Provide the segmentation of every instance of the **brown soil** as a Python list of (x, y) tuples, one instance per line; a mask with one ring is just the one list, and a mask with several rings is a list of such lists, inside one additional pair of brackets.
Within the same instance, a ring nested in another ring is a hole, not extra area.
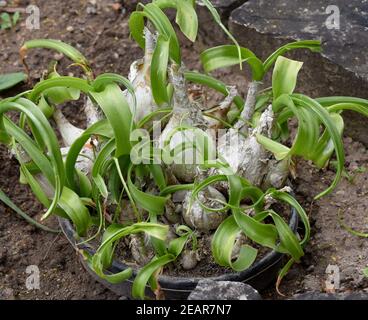
[[(312, 204), (313, 196), (328, 186), (333, 177), (334, 172), (330, 169), (323, 172), (317, 172), (305, 163), (299, 163), (296, 193), (299, 200), (310, 213), (313, 234), (305, 256), (300, 264), (294, 267), (286, 277), (280, 288), (286, 295), (313, 290), (324, 291), (324, 282), (327, 278), (325, 271), (329, 264), (338, 265), (341, 272), (341, 291), (368, 289), (368, 283), (361, 273), (362, 269), (368, 265), (368, 255), (364, 247), (367, 240), (351, 235), (340, 226), (338, 220), (338, 210), (343, 212), (346, 224), (361, 231), (368, 231), (367, 198), (367, 188), (368, 171), (356, 174), (355, 179), (351, 182), (344, 178), (338, 188), (332, 195)], [(116, 295), (106, 290), (99, 284), (92, 280), (79, 264), (76, 254), (62, 235), (58, 236), (35, 229), (0, 203), (0, 299), (119, 299)], [(24, 41), (33, 38), (51, 38), (60, 39), (75, 46), (88, 57), (96, 73), (113, 72), (127, 75), (131, 62), (142, 55), (141, 51), (135, 43), (128, 38), (127, 15), (112, 9), (113, 0), (98, 0), (97, 12), (93, 14), (88, 9), (93, 1), (68, 1), (68, 5), (62, 5), (56, 0), (28, 1), (13, 1), (23, 8), (31, 2), (40, 6), (41, 16), (41, 29), (32, 31), (25, 29), (25, 15), (13, 30), (0, 30), (1, 49), (0, 54), (0, 73), (19, 71), (22, 67), (19, 61), (18, 50)], [(0, 146), (0, 188), (5, 192), (25, 211), (38, 219), (44, 210), (34, 199), (28, 188), (18, 184), (18, 167), (16, 161), (12, 160), (4, 146)], [(358, 167), (367, 167), (368, 153), (362, 145), (345, 138), (347, 157), (346, 165), (350, 173), (357, 172)], [(49, 60), (61, 58), (46, 51), (33, 51), (29, 54), (28, 62), (32, 70), (32, 80), (37, 81), (47, 67)], [(38, 265), (41, 273), (41, 290), (28, 291), (25, 286), (27, 276), (25, 268), (30, 265)], [(198, 54), (203, 49), (197, 44), (195, 48), (189, 45), (185, 46), (183, 54), (187, 66), (191, 69), (199, 69)], [(221, 73), (221, 77), (229, 84), (236, 84), (244, 91), (246, 83), (242, 76), (227, 71)], [(75, 104), (66, 110), (76, 124), (83, 121), (82, 113), (75, 113)], [(264, 298), (278, 298), (273, 287), (264, 293)], [(59, 62), (62, 69), (66, 70), (68, 62), (64, 59)], [(78, 75), (79, 70), (75, 67), (69, 67), (67, 71)], [(124, 1), (130, 5), (127, 12), (134, 8), (133, 1)], [(56, 227), (56, 221), (52, 219), (46, 224)], [(25, 86), (16, 90), (25, 90)]]
[[(368, 151), (360, 142), (353, 142), (351, 138), (347, 137), (343, 139), (346, 152), (346, 170), (350, 177), (343, 178), (336, 190), (330, 195), (313, 203), (313, 197), (327, 187), (333, 179), (334, 175), (332, 168), (323, 172), (319, 172), (304, 163), (298, 167), (298, 173), (296, 193), (299, 201), (309, 213), (312, 227), (312, 235), (311, 240), (306, 248), (306, 254), (299, 265), (295, 266), (285, 278), (280, 288), (283, 293), (289, 296), (298, 293), (309, 291), (326, 291), (326, 282), (329, 278), (325, 271), (329, 265), (338, 266), (340, 273), (340, 288), (335, 292), (368, 291), (368, 278), (363, 275), (362, 270), (368, 266), (367, 239), (353, 235), (346, 230), (339, 222), (339, 213), (343, 218), (344, 224), (357, 231), (368, 233), (368, 197)], [(270, 298), (280, 298), (271, 290), (264, 295)]]

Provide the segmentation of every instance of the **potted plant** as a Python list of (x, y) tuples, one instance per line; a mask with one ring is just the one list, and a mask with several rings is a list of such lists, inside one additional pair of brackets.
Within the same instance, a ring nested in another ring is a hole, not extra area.
[[(196, 40), (198, 24), (194, 1), (157, 0), (146, 5), (140, 4), (129, 20), (131, 35), (144, 50), (144, 57), (132, 64), (128, 79), (120, 75), (108, 73), (95, 76), (86, 58), (73, 47), (56, 40), (30, 40), (20, 50), (24, 62), (28, 50), (36, 48), (52, 49), (62, 53), (83, 69), (84, 75), (79, 78), (60, 75), (55, 64), (46, 77), (27, 92), (0, 101), (0, 141), (8, 145), (20, 165), (20, 181), (27, 184), (47, 210), (42, 219), (57, 214), (64, 232), (80, 253), (88, 270), (115, 289), (141, 299), (153, 294), (158, 298), (185, 298), (201, 277), (211, 277), (218, 280), (250, 281), (257, 287), (264, 287), (274, 278), (284, 255), (290, 259), (279, 273), (279, 282), (294, 263), (299, 262), (310, 235), (308, 215), (293, 196), (288, 178), (294, 171), (294, 159), (299, 156), (312, 161), (319, 168), (325, 167), (332, 156), (336, 154), (337, 166), (336, 176), (330, 187), (315, 198), (321, 197), (333, 191), (340, 179), (344, 163), (344, 152), (342, 144), (343, 120), (341, 113), (348, 108), (367, 116), (368, 100), (348, 97), (312, 98), (294, 92), (302, 63), (282, 57), (287, 51), (302, 48), (317, 52), (321, 50), (319, 41), (301, 41), (288, 44), (278, 49), (264, 63), (248, 49), (241, 47), (222, 24), (216, 11), (207, 0), (203, 2), (234, 44), (211, 48), (201, 54), (201, 60), (206, 74), (186, 70), (176, 32), (164, 9), (176, 9), (176, 22), (181, 32), (191, 41)], [(233, 88), (209, 75), (212, 70), (238, 64), (241, 68), (244, 61), (251, 67), (252, 79), (245, 99)], [(224, 95), (224, 100), (214, 109), (204, 111), (201, 103), (190, 96), (187, 82), (205, 85)], [(87, 129), (81, 129), (74, 126), (63, 116), (61, 105), (80, 98), (84, 95)], [(262, 89), (262, 79), (273, 68), (272, 88)], [(10, 110), (17, 110), (21, 115), (17, 124), (5, 115)], [(291, 132), (289, 122), (292, 118), (298, 121), (297, 133)], [(62, 138), (61, 143), (50, 123), (52, 118)], [(302, 236), (295, 232), (299, 221), (303, 224)], [(213, 269), (200, 269), (205, 265)]]

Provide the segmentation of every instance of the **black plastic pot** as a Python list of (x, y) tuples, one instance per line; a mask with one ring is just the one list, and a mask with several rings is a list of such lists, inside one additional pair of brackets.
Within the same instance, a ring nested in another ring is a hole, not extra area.
[[(227, 273), (223, 275), (209, 278), (210, 280), (224, 281), (232, 281), (243, 282), (249, 284), (258, 290), (264, 289), (272, 283), (276, 278), (282, 262), (284, 255), (278, 252), (272, 251), (265, 256), (251, 267), (243, 272), (235, 273)], [(96, 249), (87, 244), (77, 245), (75, 235), (75, 231), (71, 223), (67, 220), (62, 218), (58, 218), (62, 230), (69, 241), (79, 254), (80, 259), (83, 265), (93, 278), (118, 295), (130, 298), (132, 284), (137, 271), (133, 271), (133, 278), (119, 284), (112, 284), (98, 277), (88, 266), (85, 260), (79, 250), (85, 250), (93, 255)], [(161, 287), (165, 294), (165, 298), (173, 300), (178, 299), (186, 299), (191, 292), (196, 286), (199, 280), (204, 279), (199, 277), (193, 278), (176, 277), (166, 276), (159, 276), (159, 282)], [(129, 267), (124, 264), (114, 260), (111, 267), (108, 271), (112, 273), (117, 273)], [(293, 208), (289, 225), (295, 233), (298, 225), (298, 215)], [(147, 287), (146, 292), (147, 296), (153, 297), (151, 290)]]

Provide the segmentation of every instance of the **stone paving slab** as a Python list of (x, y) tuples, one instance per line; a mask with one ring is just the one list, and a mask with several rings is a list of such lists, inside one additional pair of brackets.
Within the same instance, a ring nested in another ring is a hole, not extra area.
[[(355, 96), (364, 98), (368, 98), (368, 0), (336, 0), (332, 2), (340, 9), (340, 29), (328, 29), (339, 21), (332, 18), (331, 14), (338, 11), (330, 11), (326, 13), (327, 5), (325, 0), (280, 0), (276, 1), (254, 0), (249, 0), (231, 13), (229, 24), (232, 32), (242, 45), (252, 50), (261, 57), (265, 58), (279, 46), (292, 41), (306, 39), (321, 39), (323, 43), (323, 51), (322, 55), (302, 50), (297, 51), (287, 56), (305, 62), (299, 80), (299, 88), (303, 88), (303, 92), (313, 97), (339, 95)], [(352, 137), (368, 145), (368, 137), (366, 133), (367, 119), (359, 115), (347, 112), (346, 131)]]
[(254, 288), (247, 284), (239, 282), (227, 281), (215, 281), (207, 279), (199, 281), (197, 286), (188, 297), (188, 300), (262, 300), (260, 294)]
[[(333, 0), (334, 6), (327, 6), (325, 0), (285, 0), (273, 1), (251, 0), (232, 12), (231, 18), (232, 24), (236, 24), (253, 30), (264, 35), (268, 35), (282, 39), (290, 39), (294, 40), (309, 39), (321, 39), (324, 45), (324, 49), (322, 55), (333, 62), (340, 65), (360, 77), (368, 79), (368, 57), (366, 52), (368, 44), (368, 1), (360, 0), (354, 0), (350, 1), (342, 0)], [(340, 12), (340, 19), (333, 19), (338, 13), (337, 8)], [(339, 30), (334, 28), (339, 26)]]

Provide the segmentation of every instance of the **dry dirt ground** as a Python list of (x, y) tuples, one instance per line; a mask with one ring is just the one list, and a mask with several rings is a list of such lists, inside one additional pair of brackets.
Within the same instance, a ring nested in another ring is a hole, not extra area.
[[(339, 211), (344, 217), (346, 224), (361, 231), (368, 231), (368, 172), (367, 168), (368, 158), (367, 150), (359, 143), (345, 136), (344, 141), (347, 152), (346, 166), (350, 179), (344, 178), (336, 191), (322, 200), (313, 203), (313, 196), (317, 194), (333, 180), (333, 167), (319, 173), (304, 162), (298, 164), (298, 177), (296, 181), (296, 192), (299, 200), (309, 212), (312, 225), (312, 238), (302, 262), (290, 271), (280, 288), (286, 296), (311, 290), (324, 291), (327, 265), (339, 266), (341, 278), (340, 292), (368, 290), (368, 283), (361, 270), (368, 265), (367, 239), (353, 236), (340, 226), (338, 218)], [(41, 16), (40, 30), (27, 30), (25, 26), (25, 12), (16, 27), (11, 30), (0, 30), (0, 73), (19, 71), (22, 67), (19, 61), (18, 50), (24, 41), (33, 38), (53, 38), (62, 40), (75, 46), (88, 57), (97, 74), (104, 72), (114, 72), (127, 75), (130, 63), (143, 54), (135, 43), (129, 39), (127, 14), (134, 6), (134, 1), (125, 1), (125, 5), (117, 10), (112, 0), (59, 2), (55, 0), (31, 1), (19, 1), (8, 1), (8, 4), (24, 8), (30, 3), (34, 3), (40, 8)], [(92, 280), (79, 264), (75, 253), (62, 235), (56, 235), (40, 231), (29, 225), (0, 203), (0, 299), (116, 299), (120, 298)], [(0, 188), (5, 192), (25, 211), (38, 219), (44, 210), (34, 199), (27, 187), (18, 184), (18, 167), (16, 162), (11, 159), (5, 147), (0, 145)], [(38, 81), (51, 58), (60, 60), (60, 57), (44, 51), (34, 51), (29, 56), (28, 61), (32, 71), (32, 81)], [(27, 291), (25, 284), (27, 276), (26, 269), (30, 265), (37, 265), (40, 270), (40, 290)], [(186, 44), (183, 54), (187, 66), (193, 69), (199, 69), (200, 65), (197, 58), (202, 47), (198, 44), (194, 47)], [(245, 89), (245, 80), (239, 75), (235, 76), (228, 71), (220, 75), (231, 84), (236, 84)], [(80, 123), (83, 119), (71, 106), (67, 110), (75, 123)], [(263, 298), (280, 298), (271, 287), (263, 293)], [(63, 59), (59, 65), (70, 73), (77, 74), (77, 69), (73, 67), (66, 69), (67, 63)], [(56, 227), (56, 221), (51, 219), (47, 224)]]

